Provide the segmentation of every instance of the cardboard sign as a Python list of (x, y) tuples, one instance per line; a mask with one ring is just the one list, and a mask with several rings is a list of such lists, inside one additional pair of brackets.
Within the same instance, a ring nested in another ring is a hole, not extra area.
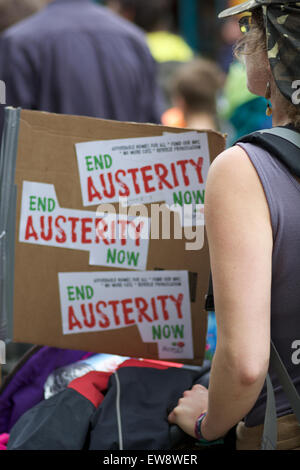
[[(223, 135), (211, 131), (199, 132), (146, 124), (124, 123), (84, 117), (70, 116), (21, 110), (15, 182), (17, 191), (14, 286), (14, 341), (134, 357), (174, 359), (188, 363), (201, 364), (204, 358), (207, 319), (204, 305), (209, 276), (209, 258), (207, 242), (202, 226), (187, 227), (180, 223), (180, 217), (168, 204), (174, 201), (174, 195), (185, 204), (194, 193), (202, 209), (208, 165), (226, 146)], [(122, 191), (127, 192), (126, 185), (129, 191), (127, 203), (121, 205), (109, 195)], [(134, 168), (124, 147), (132, 145), (132, 138), (135, 142), (134, 152), (140, 144), (141, 154), (134, 154)], [(171, 222), (170, 234), (165, 235), (164, 227), (157, 228), (157, 220), (169, 218)], [(167, 205), (161, 207), (160, 218), (155, 219), (153, 210), (159, 206), (157, 200)], [(164, 143), (163, 149), (173, 148), (169, 151), (158, 152), (154, 144)], [(90, 185), (92, 197), (90, 201), (87, 183), (89, 176), (94, 185)], [(131, 196), (141, 198), (132, 206)], [(179, 285), (170, 285), (174, 277)], [(109, 210), (102, 205), (109, 202)], [(117, 173), (121, 168), (127, 174)], [(180, 233), (174, 229), (179, 225)]]
[(206, 179), (210, 162), (209, 157), (207, 134), (190, 133), (182, 137), (177, 134), (169, 134), (157, 137), (88, 142), (76, 144), (78, 166), (80, 177), (83, 205), (86, 206), (109, 202), (117, 202), (120, 197), (126, 197), (130, 203), (136, 202), (145, 203), (164, 201), (168, 203), (182, 205), (192, 202), (204, 204), (204, 183)]
[(146, 269), (149, 240), (150, 219), (142, 217), (134, 218), (119, 214), (92, 213), (87, 211), (61, 208), (57, 199), (54, 185), (24, 181), (22, 191), (21, 215), (19, 241), (24, 243), (90, 251), (89, 265), (110, 266), (131, 269)]
[(193, 346), (188, 275), (187, 271), (148, 271), (141, 274), (137, 273), (104, 272), (80, 273), (59, 273), (58, 277), (59, 281), (63, 334), (67, 334), (124, 329), (132, 325), (137, 325), (139, 332), (144, 343), (157, 343), (159, 358), (186, 358), (193, 359)]

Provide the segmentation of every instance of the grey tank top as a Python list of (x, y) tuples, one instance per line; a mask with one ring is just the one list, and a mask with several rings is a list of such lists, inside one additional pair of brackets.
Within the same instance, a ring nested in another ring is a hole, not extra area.
[[(292, 346), (295, 340), (300, 340), (300, 184), (283, 164), (268, 152), (255, 145), (248, 143), (237, 144), (245, 150), (257, 172), (263, 187), (266, 196), (270, 211), (273, 234), (271, 305), (271, 337), (299, 393), (300, 393), (300, 364), (298, 364), (300, 356)], [(264, 386), (256, 403), (245, 419), (246, 426), (253, 426), (262, 424), (264, 420), (266, 400), (266, 387)], [(275, 392), (277, 413), (279, 417), (293, 412), (275, 374), (270, 373)]]

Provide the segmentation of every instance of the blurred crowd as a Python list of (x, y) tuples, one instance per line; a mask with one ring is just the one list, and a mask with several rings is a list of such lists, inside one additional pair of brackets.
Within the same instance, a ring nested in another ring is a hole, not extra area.
[[(240, 136), (261, 128), (271, 127), (271, 119), (265, 115), (265, 100), (250, 93), (247, 88), (244, 66), (234, 56), (233, 48), (241, 34), (236, 16), (221, 22), (217, 17), (217, 10), (210, 22), (218, 24), (219, 46), (214, 56), (193, 49), (181, 35), (174, 14), (174, 6), (179, 0), (84, 0), (0, 0), (0, 78), (7, 85), (6, 104), (60, 113), (84, 115), (128, 121), (161, 123), (165, 125), (202, 129), (208, 128), (227, 133), (229, 146)], [(228, 6), (239, 4), (241, 0), (228, 0)]]
[[(174, 0), (0, 0), (0, 78), (6, 84), (6, 104), (24, 108), (58, 113), (82, 115), (124, 121), (147, 122), (194, 129), (211, 129), (228, 134), (227, 145), (231, 145), (238, 137), (262, 128), (271, 127), (271, 119), (265, 114), (266, 100), (248, 92), (244, 67), (234, 56), (234, 45), (241, 35), (237, 17), (221, 21), (217, 19), (217, 8), (210, 22), (219, 25), (219, 48), (214, 55), (197, 50), (182, 36), (174, 15)], [(0, 133), (3, 127), (4, 104), (0, 110)], [(234, 0), (228, 2), (228, 7), (241, 2)]]

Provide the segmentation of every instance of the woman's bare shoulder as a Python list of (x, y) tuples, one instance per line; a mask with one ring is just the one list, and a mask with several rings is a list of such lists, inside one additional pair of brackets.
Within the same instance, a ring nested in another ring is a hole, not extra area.
[[(263, 218), (269, 224), (269, 209), (264, 190), (262, 184), (255, 168), (247, 154), (241, 147), (237, 145), (226, 150), (216, 157), (210, 167), (207, 180), (206, 189), (206, 214), (209, 219), (211, 214), (216, 217), (216, 209), (219, 209), (218, 213), (228, 214), (230, 211), (230, 216), (237, 217), (241, 220), (241, 214), (246, 212), (249, 216), (252, 212), (254, 217)], [(246, 218), (245, 223), (248, 223)]]
[(233, 187), (237, 190), (242, 190), (250, 193), (256, 189), (259, 194), (264, 197), (264, 193), (262, 189), (261, 183), (257, 173), (246, 151), (240, 146), (236, 145), (225, 150), (215, 158), (210, 167), (207, 184), (208, 184), (208, 189), (213, 183), (213, 186), (218, 185), (220, 190), (225, 186), (229, 189)]
[(214, 159), (211, 165), (210, 169), (216, 169), (216, 168), (224, 170), (227, 168), (230, 169), (234, 166), (237, 165), (238, 168), (247, 170), (253, 168), (251, 161), (248, 156), (247, 152), (239, 145), (234, 146), (229, 148), (225, 150)]

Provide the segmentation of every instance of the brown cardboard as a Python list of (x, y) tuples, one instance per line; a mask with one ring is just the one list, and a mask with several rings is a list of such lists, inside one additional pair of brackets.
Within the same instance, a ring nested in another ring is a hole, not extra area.
[[(18, 241), (20, 214), (21, 189), (23, 180), (54, 184), (60, 205), (67, 208), (94, 211), (96, 207), (83, 207), (82, 202), (74, 143), (87, 141), (161, 135), (165, 132), (186, 132), (186, 129), (170, 128), (148, 124), (124, 123), (84, 117), (58, 115), (41, 112), (22, 110), (21, 116), (15, 181), (18, 189), (16, 224), (14, 305), (14, 341), (73, 349), (158, 359), (157, 344), (143, 344), (136, 325), (119, 330), (67, 335), (62, 335), (59, 294), (57, 276), (57, 272), (108, 271), (108, 267), (90, 266), (88, 260), (88, 253), (66, 249), (25, 244)], [(204, 301), (209, 277), (209, 255), (206, 237), (204, 247), (198, 251), (185, 251), (184, 246), (186, 240), (150, 240), (147, 270), (159, 269), (182, 270), (197, 273), (197, 284), (196, 301), (191, 303), (194, 346), (194, 360), (187, 360), (182, 362), (200, 364), (204, 356), (206, 328), (206, 314), (204, 310)], [(208, 130), (208, 136), (211, 160), (224, 149), (225, 143), (223, 135)]]

